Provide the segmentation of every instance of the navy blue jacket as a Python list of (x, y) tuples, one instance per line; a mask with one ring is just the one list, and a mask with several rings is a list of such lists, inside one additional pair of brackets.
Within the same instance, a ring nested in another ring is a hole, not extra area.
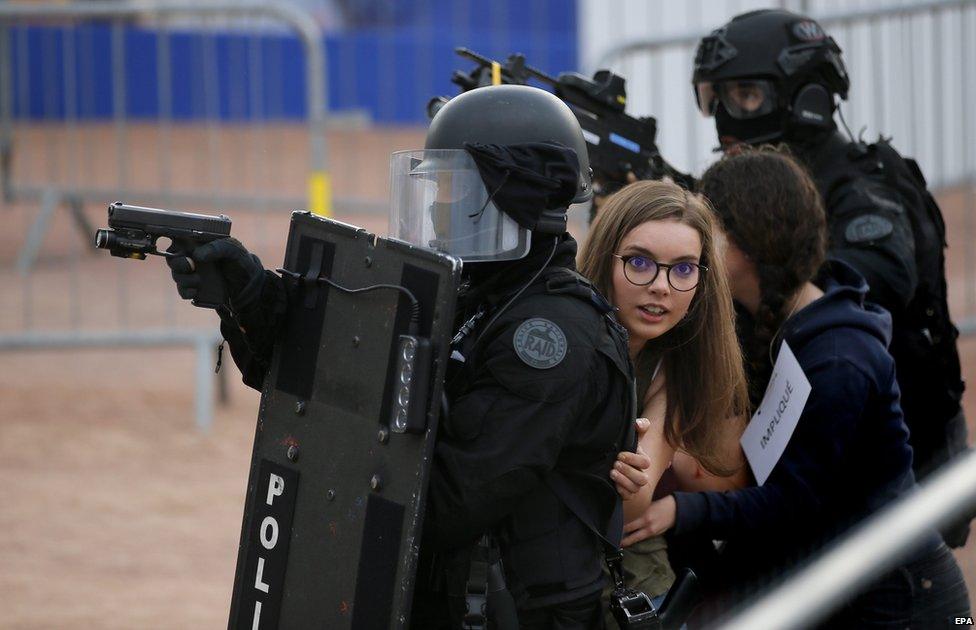
[(885, 310), (864, 301), (868, 285), (854, 269), (841, 261), (830, 261), (815, 280), (825, 295), (796, 313), (782, 327), (782, 337), (788, 343), (813, 388), (789, 444), (764, 485), (727, 492), (674, 493), (678, 509), (673, 535), (687, 534), (727, 541), (725, 554), (739, 581), (781, 570), (804, 557), (859, 520), (888, 503), (913, 486), (912, 454), (900, 405), (894, 363), (886, 348), (891, 336), (891, 317)]

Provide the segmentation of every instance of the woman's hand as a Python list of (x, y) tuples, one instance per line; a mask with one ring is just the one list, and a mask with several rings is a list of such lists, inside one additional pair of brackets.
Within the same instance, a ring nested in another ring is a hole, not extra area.
[(652, 537), (661, 535), (674, 526), (676, 515), (676, 503), (672, 495), (652, 502), (642, 515), (624, 525), (624, 537), (621, 543), (623, 547), (627, 547), (635, 543)]
[(650, 426), (650, 422), (645, 418), (639, 418), (635, 421), (638, 437), (637, 452), (621, 451), (618, 455), (610, 476), (616, 487), (618, 494), (625, 500), (634, 496), (650, 483), (647, 472), (651, 464), (651, 460), (643, 450), (639, 444), (641, 438)]

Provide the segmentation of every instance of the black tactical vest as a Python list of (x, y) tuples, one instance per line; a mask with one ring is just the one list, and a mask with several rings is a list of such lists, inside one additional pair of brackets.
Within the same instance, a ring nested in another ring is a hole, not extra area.
[[(871, 145), (850, 141), (835, 132), (807, 160), (826, 206), (828, 224), (835, 228), (834, 222), (842, 215), (849, 230), (860, 220), (864, 229), (870, 231), (873, 209), (864, 205), (863, 197), (855, 202), (845, 191), (858, 187), (879, 204), (900, 205), (911, 226), (917, 282), (913, 295), (902, 296), (904, 305), (881, 303), (893, 316), (893, 334), (890, 351), (895, 360), (903, 410), (911, 433), (916, 472), (926, 472), (930, 461), (940, 453), (955, 452), (965, 447), (965, 434), (961, 444), (947, 444), (957, 439), (947, 429), (947, 423), (959, 413), (964, 386), (956, 343), (958, 332), (949, 317), (945, 271), (946, 230), (942, 214), (916, 162), (901, 156), (883, 139)], [(870, 194), (872, 190), (886, 192), (884, 196)], [(859, 212), (863, 217), (852, 220)]]

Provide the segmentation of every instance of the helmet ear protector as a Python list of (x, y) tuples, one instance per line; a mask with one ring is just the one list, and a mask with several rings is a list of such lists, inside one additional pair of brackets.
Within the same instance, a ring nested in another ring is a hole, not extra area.
[[(812, 82), (802, 84), (796, 91), (789, 105), (789, 120), (791, 124), (798, 126), (828, 129), (833, 128), (834, 96), (835, 92), (846, 101), (849, 84), (849, 79), (840, 56), (840, 49), (832, 37), (825, 35), (816, 24), (816, 28), (820, 33), (822, 38), (816, 45), (801, 45), (785, 49), (777, 60), (777, 64), (789, 82), (789, 78), (798, 74), (808, 76)], [(794, 30), (815, 23), (811, 22), (800, 22), (794, 26)]]
[(823, 85), (816, 83), (810, 83), (799, 89), (793, 99), (790, 108), (790, 122), (795, 125), (828, 129), (833, 128), (833, 117), (834, 107), (833, 96)]

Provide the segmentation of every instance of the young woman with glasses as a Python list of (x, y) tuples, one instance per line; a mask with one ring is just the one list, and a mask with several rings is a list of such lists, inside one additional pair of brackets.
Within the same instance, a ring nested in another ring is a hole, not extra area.
[[(642, 403), (640, 450), (651, 459), (651, 467), (643, 471), (631, 465), (635, 454), (623, 453), (611, 475), (624, 499), (625, 523), (637, 518), (650, 506), (655, 487), (673, 460), (675, 471), (687, 472), (688, 479), (711, 480), (711, 487), (742, 485), (746, 475), (738, 442), (748, 404), (742, 359), (735, 333), (732, 302), (722, 261), (716, 254), (715, 219), (705, 200), (669, 182), (643, 181), (630, 184), (610, 197), (601, 208), (579, 257), (579, 268), (616, 307), (619, 322), (628, 329), (630, 357), (636, 369), (638, 398)], [(663, 537), (651, 537), (625, 550), (624, 567), (628, 583), (654, 598), (662, 596), (674, 581)]]

